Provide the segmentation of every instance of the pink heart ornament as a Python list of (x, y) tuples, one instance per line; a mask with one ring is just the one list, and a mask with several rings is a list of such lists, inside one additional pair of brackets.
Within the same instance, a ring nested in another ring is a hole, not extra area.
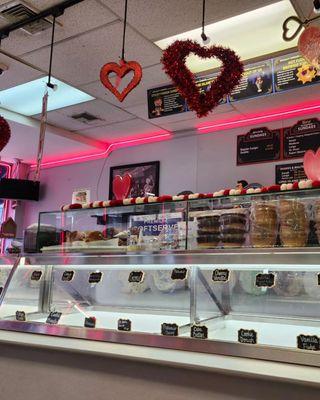
[(117, 174), (113, 181), (112, 185), (113, 193), (117, 201), (118, 200), (122, 200), (128, 197), (129, 194), (131, 190), (133, 181), (132, 176), (129, 174), (125, 174), (123, 177)]
[(307, 150), (304, 156), (303, 163), (305, 172), (308, 178), (314, 181), (315, 180), (320, 180), (320, 146), (316, 152), (312, 150)]

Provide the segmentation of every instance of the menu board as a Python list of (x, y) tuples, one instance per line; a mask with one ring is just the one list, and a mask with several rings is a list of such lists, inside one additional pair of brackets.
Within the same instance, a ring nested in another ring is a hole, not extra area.
[(240, 82), (238, 86), (232, 91), (229, 98), (231, 102), (234, 101), (263, 95), (272, 93), (273, 89), (272, 68), (272, 60), (268, 60), (246, 66)]
[(298, 123), (291, 127), (284, 128), (283, 134), (284, 146), (284, 158), (288, 159), (291, 158), (298, 158), (303, 157), (306, 151), (310, 149), (316, 151), (320, 145), (320, 121), (315, 118), (298, 121)]
[(276, 184), (280, 185), (286, 183), (293, 183), (293, 182), (302, 180), (307, 179), (302, 162), (300, 163), (292, 163), (286, 164), (276, 165), (275, 174), (275, 180)]
[(241, 165), (269, 161), (275, 161), (280, 159), (280, 130), (275, 130), (271, 131), (264, 127), (252, 129), (246, 134), (237, 136), (237, 165)]
[[(175, 86), (171, 85), (167, 85), (159, 88), (150, 89), (147, 91), (148, 101), (148, 115), (150, 119), (155, 118), (177, 114), (189, 111), (189, 109), (186, 101), (178, 92)], [(219, 73), (214, 73), (216, 74), (211, 74), (204, 77), (200, 77), (196, 79), (196, 84), (200, 89), (200, 93), (204, 93), (211, 89), (211, 84)], [(227, 97), (219, 102), (222, 103), (227, 103)]]
[(311, 65), (299, 54), (295, 53), (290, 55), (279, 57), (274, 59), (274, 73), (275, 91), (277, 92), (285, 90), (292, 89), (305, 86), (316, 83), (320, 81), (320, 76), (318, 76), (316, 68)]

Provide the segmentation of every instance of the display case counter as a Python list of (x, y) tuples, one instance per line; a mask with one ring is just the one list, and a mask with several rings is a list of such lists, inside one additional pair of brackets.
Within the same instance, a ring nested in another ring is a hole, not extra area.
[(127, 344), (273, 361), (278, 361), (303, 365), (320, 366), (319, 348), (320, 326), (320, 280), (320, 249), (234, 249), (228, 250), (192, 252), (188, 251), (117, 255), (38, 255), (23, 257), (14, 265), (4, 286), (0, 309), (0, 329), (123, 344)]

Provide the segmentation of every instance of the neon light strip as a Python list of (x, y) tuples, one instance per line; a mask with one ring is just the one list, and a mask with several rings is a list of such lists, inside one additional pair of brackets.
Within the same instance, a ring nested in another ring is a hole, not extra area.
[(275, 120), (284, 119), (288, 119), (292, 117), (311, 113), (320, 110), (320, 104), (298, 108), (293, 108), (289, 110), (285, 111), (276, 112), (268, 114), (229, 121), (220, 122), (211, 124), (210, 125), (200, 126), (197, 127), (199, 133), (207, 133), (218, 130), (230, 129), (238, 127), (245, 125), (249, 125), (257, 123), (268, 122)]
[[(154, 141), (157, 141), (157, 139), (165, 140), (171, 138), (171, 133), (164, 133), (160, 134), (154, 135), (153, 136), (137, 138), (128, 140), (119, 141), (109, 144), (105, 151), (100, 153), (96, 153), (79, 156), (53, 161), (45, 162), (41, 164), (41, 167), (52, 167), (62, 165), (75, 163), (92, 159), (95, 159), (104, 157), (108, 157), (111, 153), (113, 151), (121, 147), (128, 147), (136, 145), (143, 144)], [(36, 166), (36, 164), (32, 164), (30, 169), (34, 169)]]
[[(8, 217), (9, 213), (9, 206), (10, 200), (5, 200), (4, 202), (2, 218), (1, 223), (5, 221)], [(2, 162), (0, 162), (0, 165), (4, 166), (7, 168), (7, 172), (6, 176), (7, 178), (11, 178), (12, 174), (12, 166), (13, 165)], [(6, 239), (1, 239), (1, 243), (0, 248), (1, 255), (4, 255), (5, 251), (5, 247)]]

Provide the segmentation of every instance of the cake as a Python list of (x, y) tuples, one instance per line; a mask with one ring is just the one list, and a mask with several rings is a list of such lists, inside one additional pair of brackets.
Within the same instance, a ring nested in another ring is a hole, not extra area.
[(288, 247), (302, 247), (306, 246), (308, 238), (309, 230), (309, 220), (303, 203), (296, 200), (280, 200), (279, 205), (280, 233), (280, 239), (283, 246)]
[(208, 249), (217, 247), (217, 246), (220, 241), (220, 212), (216, 211), (217, 212), (206, 213), (197, 217), (198, 228), (197, 233), (197, 243), (199, 248), (208, 248)]
[(320, 200), (317, 200), (314, 205), (314, 221), (316, 233), (319, 244), (320, 244)]
[(250, 235), (251, 243), (253, 247), (271, 247), (275, 246), (277, 238), (277, 213), (276, 206), (267, 202), (258, 202), (252, 204), (251, 213), (251, 222)]
[(245, 209), (237, 208), (224, 210), (221, 214), (220, 219), (220, 235), (221, 241), (224, 247), (242, 247), (245, 243), (246, 239), (247, 227), (247, 212)]

